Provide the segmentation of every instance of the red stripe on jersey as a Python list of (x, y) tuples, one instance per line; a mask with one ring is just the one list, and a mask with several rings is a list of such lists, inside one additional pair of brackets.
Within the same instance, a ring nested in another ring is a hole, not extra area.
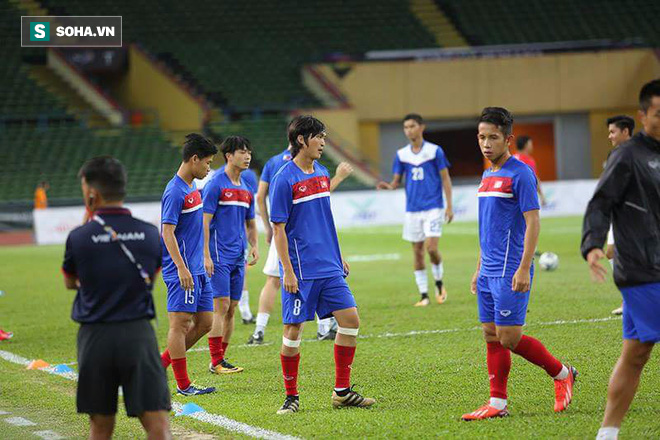
[(293, 200), (311, 196), (313, 195), (330, 191), (330, 179), (326, 176), (317, 176), (298, 182), (293, 185)]
[(183, 210), (188, 210), (196, 207), (197, 206), (202, 204), (202, 198), (199, 190), (195, 190), (195, 191), (188, 194), (184, 197)]
[(513, 183), (513, 179), (510, 177), (488, 176), (490, 177), (483, 178), (477, 192), (495, 192), (509, 194), (513, 193), (512, 187)]
[(224, 202), (242, 202), (247, 203), (249, 206), (252, 202), (253, 197), (251, 192), (247, 190), (243, 189), (239, 189), (223, 188), (219, 197), (219, 201)]

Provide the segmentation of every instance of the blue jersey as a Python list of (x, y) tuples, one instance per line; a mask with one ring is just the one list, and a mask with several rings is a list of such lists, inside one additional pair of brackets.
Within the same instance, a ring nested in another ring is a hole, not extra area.
[(239, 263), (244, 262), (247, 237), (246, 236), (246, 220), (254, 219), (255, 215), (253, 194), (241, 174), (241, 182), (239, 186), (234, 185), (225, 172), (217, 172), (207, 184), (204, 189), (203, 200), (203, 213), (208, 214), (214, 214), (210, 226), (210, 238), (209, 243), (211, 255), (215, 264)]
[(314, 172), (306, 175), (292, 160), (280, 169), (272, 181), (270, 194), (271, 200), (271, 208), (270, 221), (274, 223), (286, 223), (285, 230), (288, 238), (289, 256), (298, 280), (306, 280), (326, 278), (344, 274), (336, 230), (330, 204), (330, 179), (327, 169), (314, 161)]
[(440, 171), (450, 166), (442, 148), (425, 140), (420, 151), (414, 154), (411, 144), (398, 150), (393, 163), (393, 174), (398, 174), (404, 176), (406, 195), (406, 212), (412, 212), (424, 211), (432, 209), (444, 208), (442, 180), (440, 176)]
[[(258, 180), (255, 172), (251, 169), (247, 169), (241, 173), (241, 177), (247, 185), (250, 191), (254, 194), (258, 191)], [(224, 173), (226, 165), (224, 165), (218, 169), (216, 173)]]
[(261, 175), (260, 180), (266, 183), (270, 184), (272, 180), (279, 170), (286, 164), (292, 160), (291, 152), (288, 149), (277, 155), (270, 158), (263, 167)]
[(479, 233), (481, 252), (481, 264), (480, 275), (487, 277), (503, 277), (512, 275), (518, 269), (523, 255), (526, 224), (523, 213), (528, 211), (540, 209), (537, 192), (537, 180), (532, 168), (511, 156), (501, 169), (494, 171), (490, 169), (484, 171), (481, 183), (478, 189), (479, 211)]
[[(203, 275), (205, 271), (203, 261), (203, 247), (204, 243), (203, 228), (202, 197), (194, 182), (190, 186), (176, 174), (169, 182), (162, 196), (161, 217), (161, 223), (176, 225), (175, 234), (181, 255), (186, 266), (193, 276), (198, 275)], [(163, 280), (178, 280), (178, 271), (163, 241)]]

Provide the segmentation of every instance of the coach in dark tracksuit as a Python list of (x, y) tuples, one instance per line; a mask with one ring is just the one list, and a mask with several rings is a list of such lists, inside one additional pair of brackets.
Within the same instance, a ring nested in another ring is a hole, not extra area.
[(122, 387), (127, 415), (139, 418), (150, 439), (170, 439), (169, 421), (170, 397), (165, 370), (161, 365), (155, 333), (149, 321), (156, 316), (151, 292), (154, 277), (161, 266), (161, 252), (159, 232), (155, 226), (134, 218), (122, 205), (125, 194), (126, 174), (123, 165), (117, 160), (107, 156), (92, 159), (85, 163), (80, 172), (83, 195), (87, 207), (93, 214), (88, 222), (72, 231), (67, 239), (63, 266), (66, 288), (78, 290), (73, 304), (72, 319), (81, 324), (78, 335), (79, 380), (77, 392), (77, 412), (90, 414), (90, 439), (108, 439), (112, 437), (117, 409), (118, 387)]
[(607, 404), (604, 419), (597, 438), (605, 440), (616, 439), (622, 421), (636, 392), (642, 371), (650, 356), (654, 344), (660, 342), (660, 79), (647, 83), (640, 92), (640, 116), (644, 130), (622, 144), (612, 152), (585, 214), (581, 250), (588, 262), (593, 278), (597, 281), (605, 281), (606, 270), (598, 261), (605, 257), (602, 250), (611, 218), (615, 237), (614, 280), (623, 295), (623, 350), (610, 379)]

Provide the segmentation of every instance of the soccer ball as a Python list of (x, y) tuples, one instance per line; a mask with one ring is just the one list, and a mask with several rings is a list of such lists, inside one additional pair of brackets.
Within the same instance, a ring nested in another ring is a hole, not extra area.
[(539, 259), (539, 266), (544, 270), (548, 271), (552, 271), (558, 268), (559, 262), (559, 258), (556, 253), (548, 252), (544, 252)]

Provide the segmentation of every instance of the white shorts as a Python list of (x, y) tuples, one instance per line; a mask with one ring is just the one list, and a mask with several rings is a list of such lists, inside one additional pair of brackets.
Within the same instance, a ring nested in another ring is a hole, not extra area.
[(442, 234), (442, 226), (444, 222), (444, 209), (437, 208), (429, 210), (416, 212), (406, 212), (405, 216), (403, 232), (403, 239), (414, 243), (421, 242), (430, 237), (440, 237)]
[(267, 259), (265, 264), (263, 268), (263, 273), (268, 276), (276, 277), (280, 277), (279, 263), (279, 259), (274, 241), (270, 243)]
[(607, 237), (607, 245), (614, 245), (613, 227), (611, 224)]

